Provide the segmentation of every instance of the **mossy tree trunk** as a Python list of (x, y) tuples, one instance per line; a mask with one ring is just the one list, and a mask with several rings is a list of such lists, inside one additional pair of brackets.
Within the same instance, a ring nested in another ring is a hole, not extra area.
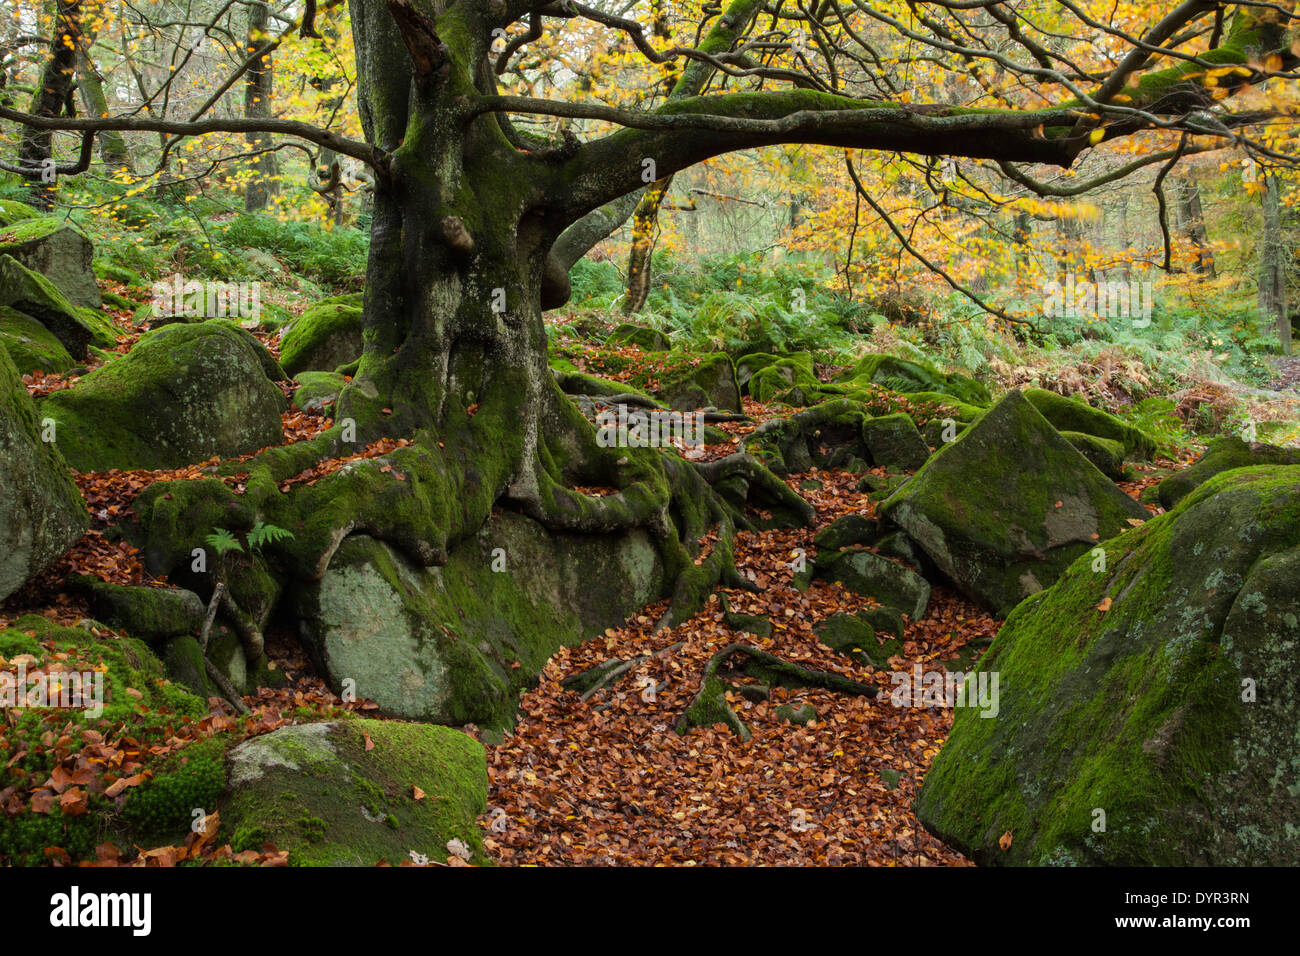
[(1259, 256), (1259, 282), (1258, 303), (1263, 312), (1274, 317), (1284, 356), (1292, 353), (1291, 322), (1287, 305), (1286, 272), (1286, 260), (1281, 223), (1280, 181), (1274, 173), (1265, 176), (1265, 190), (1263, 198), (1263, 211), (1264, 227)]
[[(245, 190), (245, 210), (251, 212), (264, 209), (270, 198), (277, 190), (278, 165), (275, 158), (273, 137), (269, 133), (255, 132), (247, 134), (247, 141), (256, 154), (252, 161), (253, 175)], [(245, 76), (245, 116), (253, 119), (270, 117), (272, 113), (273, 79), (272, 55), (268, 54), (258, 57)], [(262, 0), (257, 0), (248, 6), (247, 50), (251, 54), (266, 42), (269, 6)]]
[[(72, 94), (78, 50), (82, 41), (80, 0), (57, 0), (49, 54), (28, 110), (36, 116), (57, 117), (65, 111), (72, 115)], [(30, 203), (44, 212), (52, 208), (55, 196), (55, 177), (53, 155), (53, 137), (50, 131), (24, 127), (19, 150), (19, 158), (24, 177), (29, 181)]]

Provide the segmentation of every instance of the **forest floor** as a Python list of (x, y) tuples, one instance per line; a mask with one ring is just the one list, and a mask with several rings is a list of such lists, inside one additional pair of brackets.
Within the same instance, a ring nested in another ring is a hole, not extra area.
[[(926, 618), (907, 622), (902, 654), (890, 659), (888, 671), (856, 663), (819, 642), (812, 627), (835, 612), (857, 612), (874, 603), (834, 583), (815, 581), (805, 592), (794, 588), (792, 563), (801, 551), (811, 556), (816, 530), (847, 514), (872, 515), (875, 505), (858, 486), (860, 474), (815, 471), (786, 478), (817, 509), (816, 528), (740, 533), (735, 549), (738, 566), (762, 591), (724, 590), (732, 612), (767, 616), (774, 628), (767, 639), (729, 629), (717, 594), (703, 611), (674, 629), (653, 632), (664, 606), (649, 607), (619, 628), (553, 655), (537, 687), (522, 696), (516, 729), (488, 748), (490, 792), (484, 846), (502, 865), (750, 864), (965, 865), (964, 857), (923, 831), (910, 807), (952, 723), (949, 709), (892, 705), (890, 673), (939, 669), (969, 671), (1001, 623), (953, 591), (935, 588)], [(121, 584), (166, 584), (146, 574), (134, 548), (103, 533), (128, 515), (134, 497), (154, 480), (206, 478), (202, 465), (173, 471), (76, 475), (92, 516), (92, 529), (59, 563), (0, 605), (0, 628), (32, 611), (71, 626), (90, 614), (82, 600), (64, 586), (70, 573), (87, 573)], [(878, 686), (874, 700), (824, 691), (774, 689), (769, 700), (732, 697), (732, 706), (754, 734), (745, 742), (720, 725), (677, 735), (672, 725), (698, 691), (701, 669), (714, 652), (742, 640), (785, 659)], [(343, 703), (315, 673), (293, 634), (274, 628), (267, 635), (268, 654), (289, 685), (244, 698), (252, 713), (240, 717), (220, 698), (210, 698), (213, 716), (176, 736), (173, 747), (217, 732), (253, 736), (305, 719), (331, 719), (346, 710), (374, 711), (370, 701)], [(185, 846), (139, 850), (101, 846), (97, 856), (108, 866), (134, 857), (135, 864), (230, 860), (232, 849), (195, 838)], [(650, 658), (586, 700), (559, 681), (611, 658)], [(329, 426), (328, 417), (291, 411), (284, 416), (286, 440), (303, 440)], [(746, 401), (752, 423), (726, 425), (734, 440), (763, 421), (790, 411)], [(0, 791), (0, 805), (35, 803), (60, 790), (48, 781), (30, 792)], [(775, 714), (781, 704), (811, 704), (817, 717), (807, 726), (784, 723)], [(35, 375), (27, 381), (33, 395), (68, 386), (70, 378)], [(1178, 462), (1162, 461), (1146, 467), (1153, 475), (1122, 487), (1133, 496)], [(283, 864), (282, 854), (246, 852), (235, 857), (245, 863)], [(710, 445), (707, 457), (722, 457), (735, 447)], [(366, 450), (367, 457), (391, 450), (391, 441)]]

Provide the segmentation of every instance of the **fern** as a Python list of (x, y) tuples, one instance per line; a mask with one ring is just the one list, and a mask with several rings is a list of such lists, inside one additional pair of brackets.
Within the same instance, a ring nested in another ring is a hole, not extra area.
[(294, 538), (294, 534), (286, 529), (259, 521), (247, 535), (249, 547), (255, 552), (259, 552), (264, 545)]
[(243, 546), (229, 530), (219, 528), (205, 537), (205, 542), (220, 556), (232, 551), (244, 552)]

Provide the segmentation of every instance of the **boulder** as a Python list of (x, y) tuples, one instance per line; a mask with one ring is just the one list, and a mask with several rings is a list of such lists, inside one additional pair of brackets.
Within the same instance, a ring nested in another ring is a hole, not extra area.
[(1012, 612), (978, 668), (1000, 679), (996, 717), (958, 707), (950, 735), (924, 781), (915, 808), (927, 829), (981, 864), (1291, 866), (1300, 854), (1300, 788), (1297, 784), (1296, 729), (1300, 724), (1300, 700), (1294, 692), (1300, 635), (1300, 466), (1265, 466), (1223, 473), (1189, 494), (1175, 510), (1107, 542), (1104, 571), (1090, 554), (1079, 558), (1051, 588), (1027, 599)]
[(125, 586), (82, 575), (69, 581), (69, 587), (85, 595), (96, 618), (115, 628), (121, 629), (157, 649), (179, 635), (198, 635), (206, 615), (205, 603), (194, 592), (180, 588)]
[(88, 237), (72, 223), (52, 217), (41, 216), (20, 219), (0, 229), (0, 255), (8, 254), (25, 266), (47, 277), (74, 306), (100, 308), (102, 300), (92, 267), (93, 247)]
[(215, 320), (194, 325), (174, 325), (145, 334), (130, 352), (81, 378), (74, 387), (53, 393), (40, 404), (40, 414), (56, 421), (58, 447), (74, 469), (91, 472), (113, 469), (165, 469), (254, 452), (284, 440), (280, 416), (285, 406), (283, 395), (267, 374), (276, 364), (252, 336), (225, 321)]
[(286, 373), (292, 376), (304, 371), (320, 371), (331, 372), (358, 359), (362, 353), (363, 310), (360, 294), (353, 294), (325, 299), (308, 309), (282, 332), (280, 363)]
[(298, 592), (299, 632), (321, 671), (336, 689), (351, 678), (357, 695), (374, 700), (385, 714), (406, 719), (501, 728), (511, 725), (518, 691), (531, 683), (557, 648), (587, 639), (661, 596), (665, 576), (652, 540), (643, 533), (612, 537), (549, 535), (534, 520), (506, 512), (490, 519), (478, 536), (453, 549), (444, 567), (419, 568), (390, 546), (362, 534), (347, 538), (335, 553), (322, 579)]
[(772, 419), (759, 426), (745, 440), (746, 450), (762, 459), (769, 468), (779, 474), (804, 472), (815, 466), (821, 468), (861, 468), (865, 465), (893, 468), (919, 467), (929, 454), (929, 449), (909, 416), (902, 414), (872, 416), (857, 402), (846, 399), (832, 399), (805, 409), (785, 419)]
[(244, 742), (228, 753), (228, 794), (219, 807), (223, 829), (229, 828), (233, 850), (259, 850), (267, 842), (288, 853), (291, 866), (372, 866), (383, 861), (395, 865), (407, 861), (444, 863), (454, 851), (473, 864), (486, 864), (478, 818), (486, 809), (488, 781), (485, 748), (462, 731), (446, 727), (363, 719), (287, 726)]
[[(791, 399), (799, 397), (798, 405), (817, 392), (821, 384), (814, 374), (810, 354), (800, 353), (790, 357), (775, 357), (773, 361), (755, 369), (752, 355), (741, 361), (750, 361), (748, 368), (754, 369), (746, 379), (746, 390), (755, 400), (765, 403), (772, 402), (780, 395)], [(796, 396), (787, 394), (796, 388), (807, 394)]]
[(303, 371), (294, 376), (294, 381), (298, 386), (294, 392), (292, 401), (294, 406), (305, 412), (321, 412), (333, 405), (347, 383), (344, 376), (334, 372), (312, 371)]
[(875, 629), (864, 616), (839, 612), (814, 625), (814, 633), (820, 642), (864, 665), (868, 665), (880, 669), (887, 669), (889, 658), (903, 653), (902, 640), (895, 638), (879, 638)]
[(36, 320), (53, 334), (74, 359), (84, 359), (91, 344), (108, 347), (115, 345), (115, 338), (110, 337), (105, 341), (104, 336), (48, 278), (26, 267), (12, 256), (0, 254), (0, 306), (7, 306)]
[(64, 460), (54, 445), (43, 440), (43, 430), (28, 392), (7, 353), (0, 348), (0, 601), (30, 578), (52, 564), (82, 536), (89, 524), (86, 506)]
[(827, 556), (818, 555), (816, 566), (816, 577), (836, 581), (855, 593), (876, 599), (883, 605), (896, 608), (916, 621), (924, 617), (928, 606), (931, 588), (924, 578), (904, 565), (866, 550), (852, 549)]
[(655, 329), (630, 323), (620, 323), (606, 338), (606, 344), (617, 346), (633, 345), (644, 351), (668, 351), (671, 347), (671, 343), (665, 334)]
[(1093, 407), (1085, 402), (1042, 389), (1030, 388), (1023, 391), (1024, 396), (1054, 427), (1063, 432), (1082, 433), (1118, 443), (1122, 446), (1122, 459), (1150, 460), (1156, 452), (1156, 443), (1149, 435), (1114, 416)]
[(0, 306), (0, 347), (8, 353), (19, 373), (24, 375), (39, 370), (49, 374), (60, 374), (73, 368), (76, 363), (58, 339), (43, 325), (31, 317), (8, 306)]
[(818, 531), (814, 538), (814, 545), (819, 553), (837, 551), (856, 545), (872, 545), (878, 539), (880, 531), (879, 523), (874, 517), (858, 514), (850, 514), (837, 519)]
[(1248, 442), (1235, 436), (1226, 436), (1215, 439), (1193, 465), (1166, 478), (1158, 487), (1158, 501), (1168, 511), (1197, 487), (1222, 472), (1243, 467), (1263, 465), (1300, 465), (1300, 449), (1292, 449), (1255, 442)]
[(871, 463), (891, 471), (913, 471), (924, 465), (932, 452), (910, 415), (900, 412), (866, 419), (862, 427), (863, 440), (869, 453)]
[(881, 520), (901, 528), (961, 591), (1001, 617), (1027, 596), (1046, 588), (1081, 554), (1149, 517), (1147, 510), (1127, 496), (1081, 455), (1018, 391), (1009, 393), (955, 440), (942, 447), (912, 479), (892, 493), (877, 509)]
[(699, 356), (692, 356), (684, 366), (665, 374), (655, 395), (670, 408), (679, 411), (689, 411), (707, 407), (736, 412), (741, 411), (741, 397), (734, 366), (730, 357), (723, 352)]
[(1062, 436), (1100, 471), (1113, 481), (1121, 481), (1124, 476), (1124, 462), (1126, 455), (1125, 446), (1118, 441), (1099, 437), (1087, 433), (1067, 431), (1061, 431)]

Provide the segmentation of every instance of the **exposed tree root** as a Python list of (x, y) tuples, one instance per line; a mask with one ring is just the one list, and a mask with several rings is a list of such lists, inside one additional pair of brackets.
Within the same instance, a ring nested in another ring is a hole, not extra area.
[(675, 732), (683, 734), (693, 727), (709, 727), (721, 722), (746, 741), (752, 734), (726, 700), (727, 684), (724, 679), (733, 669), (721, 670), (734, 657), (748, 657), (743, 673), (765, 679), (769, 683), (793, 687), (812, 687), (874, 699), (878, 693), (877, 686), (861, 683), (833, 672), (803, 667), (747, 644), (735, 643), (726, 646), (711, 657), (702, 671), (699, 691), (674, 724)]
[[(349, 535), (363, 533), (384, 541), (420, 566), (444, 565), (452, 548), (481, 529), (495, 508), (514, 508), (555, 533), (617, 535), (643, 529), (654, 539), (671, 592), (670, 605), (657, 627), (672, 627), (697, 613), (717, 586), (757, 589), (736, 570), (732, 547), (737, 529), (807, 526), (814, 517), (813, 508), (755, 459), (742, 453), (708, 463), (692, 462), (667, 449), (600, 447), (593, 427), (547, 375), (541, 398), (520, 423), (516, 381), (499, 384), (471, 406), (445, 405), (438, 428), (410, 431), (411, 443), (376, 457), (351, 460), (315, 480), (282, 484), (334, 457), (352, 458), (369, 441), (400, 436), (399, 419), (369, 416), (366, 402), (348, 402), (355, 411), (356, 442), (345, 442), (340, 424), (308, 441), (268, 450), (246, 462), (225, 464), (218, 470), (248, 472), (242, 495), (218, 480), (161, 483), (146, 490), (135, 503), (150, 571), (168, 574), (203, 595), (213, 592), (214, 576), (190, 571), (191, 554), (215, 528), (245, 533), (261, 522), (288, 529), (294, 537), (264, 546), (265, 569), (288, 591), (323, 576), (335, 551)], [(219, 605), (253, 661), (263, 654), (263, 639), (255, 618), (242, 609), (257, 606), (255, 583), (229, 578)], [(613, 489), (608, 495), (591, 495), (574, 489), (581, 486)]]

